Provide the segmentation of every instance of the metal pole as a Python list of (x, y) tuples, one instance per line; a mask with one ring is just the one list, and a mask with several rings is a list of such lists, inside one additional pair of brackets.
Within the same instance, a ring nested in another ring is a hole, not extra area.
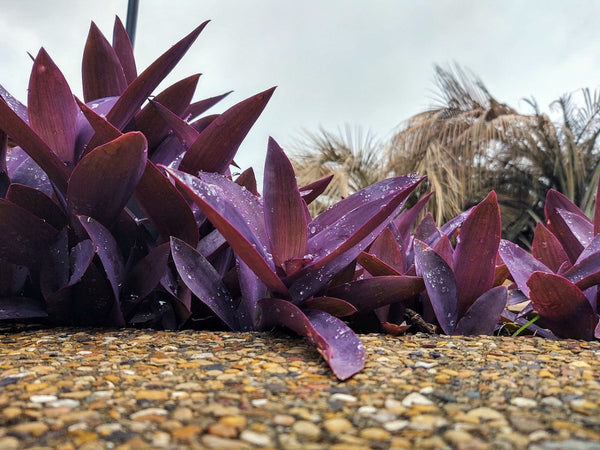
[(129, 36), (133, 48), (134, 44), (136, 31), (138, 11), (139, 0), (128, 0), (128, 6), (126, 24), (126, 30)]

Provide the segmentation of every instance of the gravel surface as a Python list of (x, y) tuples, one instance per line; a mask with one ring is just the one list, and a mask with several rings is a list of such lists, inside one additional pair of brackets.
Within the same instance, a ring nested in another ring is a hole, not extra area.
[(314, 348), (299, 339), (265, 333), (161, 332), (149, 330), (89, 330), (63, 328), (46, 330), (0, 330), (0, 449), (33, 448), (81, 449), (196, 448), (237, 449), (253, 448), (350, 449), (356, 448), (561, 449), (600, 449), (600, 342), (552, 341), (538, 338), (460, 337), (421, 335), (402, 336), (361, 335), (368, 354), (365, 370), (346, 382), (337, 381)]

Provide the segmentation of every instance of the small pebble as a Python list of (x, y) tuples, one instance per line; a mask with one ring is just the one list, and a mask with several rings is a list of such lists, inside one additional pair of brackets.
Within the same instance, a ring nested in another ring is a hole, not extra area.
[(388, 431), (393, 433), (401, 430), (407, 427), (409, 423), (409, 421), (405, 420), (394, 420), (383, 424), (383, 427)]
[(332, 402), (336, 401), (346, 403), (354, 403), (358, 400), (357, 397), (347, 394), (339, 393), (335, 393), (329, 397), (329, 401)]
[(261, 407), (267, 404), (268, 402), (268, 400), (263, 398), (264, 399), (253, 399), (251, 402), (251, 404), (255, 407)]
[(510, 400), (511, 404), (520, 408), (531, 408), (537, 406), (537, 402), (535, 400), (527, 398), (521, 397), (515, 397)]
[(352, 423), (348, 420), (344, 418), (335, 418), (327, 420), (323, 423), (324, 428), (331, 434), (338, 434), (343, 433), (349, 430), (354, 429)]
[(293, 431), (300, 436), (304, 437), (310, 440), (315, 440), (319, 437), (321, 432), (318, 426), (310, 422), (304, 420), (300, 420), (295, 423), (292, 428)]
[(37, 404), (44, 403), (53, 402), (57, 400), (57, 396), (53, 395), (33, 395), (30, 397), (30, 401)]
[(406, 407), (410, 407), (414, 405), (433, 405), (433, 402), (426, 397), (419, 393), (415, 393), (413, 392), (405, 397), (402, 401), (402, 405)]
[(240, 435), (240, 439), (241, 439), (253, 445), (261, 447), (270, 446), (272, 445), (271, 438), (267, 435), (262, 433), (258, 433), (250, 430), (244, 430)]

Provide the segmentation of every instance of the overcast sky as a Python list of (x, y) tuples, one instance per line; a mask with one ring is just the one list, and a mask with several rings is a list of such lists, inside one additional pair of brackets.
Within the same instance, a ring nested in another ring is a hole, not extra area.
[[(170, 84), (191, 74), (202, 73), (195, 100), (234, 90), (233, 94), (213, 110), (219, 112), (253, 94), (275, 85), (279, 87), (235, 158), (243, 168), (251, 165), (261, 173), (269, 134), (286, 149), (306, 130), (315, 132), (321, 127), (333, 131), (348, 125), (359, 126), (385, 139), (400, 122), (433, 103), (433, 64), (458, 63), (476, 73), (499, 101), (526, 110), (521, 98), (534, 96), (544, 109), (564, 92), (600, 85), (600, 1), (538, 1), (429, 0), (409, 1), (393, 0), (296, 0), (140, 0), (135, 52), (139, 71), (205, 19), (212, 21), (168, 80)], [(0, 83), (24, 103), (31, 64), (27, 51), (35, 55), (43, 45), (65, 75), (76, 95), (81, 95), (80, 59), (90, 23), (93, 19), (110, 41), (115, 14), (126, 20), (127, 0), (27, 0), (13, 1), (3, 0), (0, 18)]]

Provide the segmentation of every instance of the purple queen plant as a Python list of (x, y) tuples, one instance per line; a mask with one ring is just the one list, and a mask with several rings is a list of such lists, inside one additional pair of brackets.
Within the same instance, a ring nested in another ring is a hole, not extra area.
[[(232, 329), (266, 329), (278, 324), (289, 328), (313, 342), (340, 379), (346, 379), (361, 369), (364, 363), (364, 350), (360, 341), (345, 323), (335, 317), (351, 314), (359, 310), (370, 309), (415, 295), (422, 289), (422, 280), (417, 277), (379, 277), (352, 283), (352, 289), (330, 285), (331, 281), (359, 255), (392, 220), (408, 196), (422, 179), (415, 176), (397, 177), (373, 185), (345, 199), (312, 220), (299, 190), (291, 164), (277, 143), (270, 138), (264, 172), (264, 197), (260, 198), (223, 176), (200, 172), (197, 177), (174, 169), (166, 169), (186, 196), (192, 199), (229, 244), (236, 254), (238, 278), (242, 296), (238, 304), (226, 291), (217, 274), (210, 269), (199, 252), (177, 240), (172, 240), (172, 250), (176, 266), (185, 283)], [(203, 282), (209, 272), (209, 283)]]

